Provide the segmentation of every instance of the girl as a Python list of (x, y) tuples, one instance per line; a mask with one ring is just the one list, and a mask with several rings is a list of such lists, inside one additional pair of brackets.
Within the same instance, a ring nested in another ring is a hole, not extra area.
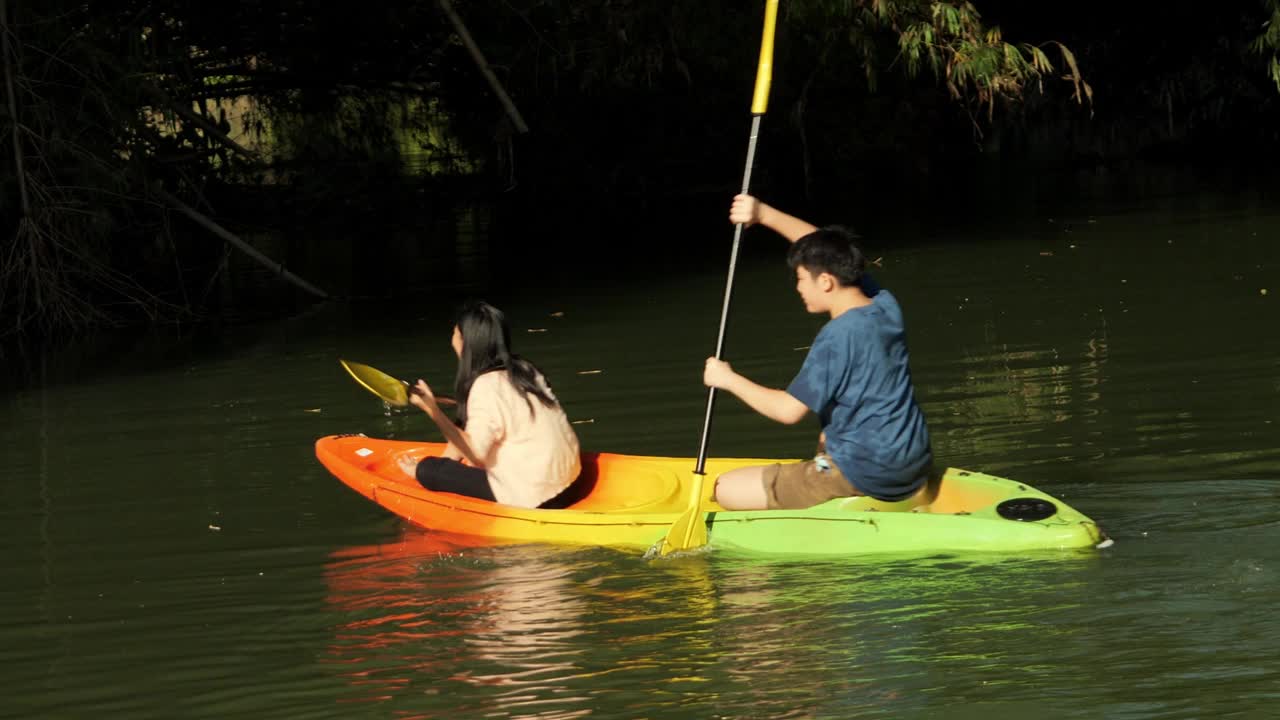
[(454, 493), (520, 507), (537, 508), (557, 496), (573, 482), (580, 472), (579, 441), (543, 374), (530, 362), (511, 353), (510, 329), (501, 310), (482, 302), (470, 302), (459, 308), (451, 342), (459, 361), (455, 384), (457, 424), (445, 416), (430, 387), (420, 378), (411, 390), (410, 401), (429, 415), (449, 443), (442, 457), (427, 457), (416, 465), (415, 476), (429, 490)]

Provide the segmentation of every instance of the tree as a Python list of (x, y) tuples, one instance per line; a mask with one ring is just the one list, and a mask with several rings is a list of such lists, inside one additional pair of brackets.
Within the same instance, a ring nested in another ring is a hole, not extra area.
[(1268, 60), (1268, 71), (1270, 76), (1276, 84), (1277, 90), (1280, 91), (1280, 0), (1264, 0), (1264, 5), (1270, 12), (1270, 17), (1263, 25), (1263, 33), (1258, 36), (1253, 44), (1253, 49)]
[[(199, 303), (187, 290), (208, 285), (217, 265), (182, 260), (208, 257), (216, 245), (185, 242), (171, 232), (166, 196), (207, 212), (209, 194), (226, 187), (306, 186), (307, 216), (322, 218), (334, 200), (403, 170), (413, 143), (434, 147), (445, 179), (483, 171), (495, 177), (494, 193), (521, 183), (514, 161), (543, 193), (586, 198), (651, 198), (662, 188), (695, 188), (708, 182), (709, 158), (741, 153), (717, 119), (745, 110), (759, 31), (759, 13), (722, 0), (467, 0), (455, 6), (533, 128), (520, 143), (451, 25), (435, 3), (397, 0), (351, 9), (303, 0), (233, 4), (151, 0), (51, 1), (0, 8), (6, 90), (2, 165), (15, 171), (0, 185), (4, 262), (0, 280), (4, 332), (71, 329), (138, 315), (151, 319), (191, 316)], [(822, 84), (864, 97), (881, 91), (889, 77), (940, 89), (967, 110), (975, 127), (998, 108), (1063, 77), (1070, 102), (1088, 105), (1092, 91), (1066, 46), (1006, 43), (999, 29), (987, 26), (972, 3), (925, 0), (796, 0), (784, 4), (775, 91), (808, 158), (846, 146), (857, 122), (842, 104), (815, 114), (810, 99)], [(220, 108), (229, 100), (249, 101), (243, 135), (233, 138)]]

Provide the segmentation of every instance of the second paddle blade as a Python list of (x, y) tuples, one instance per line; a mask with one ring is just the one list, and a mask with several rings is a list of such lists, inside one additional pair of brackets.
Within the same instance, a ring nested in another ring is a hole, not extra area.
[(408, 406), (408, 387), (404, 382), (367, 365), (340, 359), (340, 363), (356, 382), (391, 405), (396, 406)]

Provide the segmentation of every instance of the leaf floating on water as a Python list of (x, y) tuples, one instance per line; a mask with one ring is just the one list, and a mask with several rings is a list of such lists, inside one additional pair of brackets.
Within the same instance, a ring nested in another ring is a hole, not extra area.
[(602, 374), (604, 370), (600, 369), (593, 369), (591, 370), (577, 371), (577, 375), (589, 375)]
[(561, 318), (565, 316), (564, 311), (555, 311), (557, 312), (550, 313), (550, 317), (557, 318)]
[(222, 528), (219, 526), (211, 524), (209, 524), (207, 529), (214, 531), (220, 531)]
[(306, 408), (302, 411), (309, 413), (321, 413), (323, 409), (319, 408)]
[(543, 333), (547, 332), (547, 328), (530, 328), (526, 330), (529, 333)]
[(1053, 251), (1040, 251), (1039, 254), (1041, 256), (1052, 256), (1054, 255)]
[(581, 420), (577, 420), (571, 421), (571, 425), (592, 424), (596, 423), (593, 417), (589, 419)]
[(808, 350), (812, 347), (810, 346), (798, 346), (800, 347), (795, 347), (794, 346), (793, 351), (801, 351)]

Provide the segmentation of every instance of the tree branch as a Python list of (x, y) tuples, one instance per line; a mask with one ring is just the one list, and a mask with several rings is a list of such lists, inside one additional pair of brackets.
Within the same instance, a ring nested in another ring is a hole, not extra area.
[(186, 121), (200, 128), (208, 135), (230, 149), (249, 158), (256, 164), (260, 165), (265, 164), (260, 154), (239, 144), (225, 133), (210, 122), (182, 105), (171, 101), (167, 95), (153, 85), (148, 83), (143, 85), (147, 92)]
[(30, 217), (31, 207), (23, 161), (18, 111), (13, 81), (14, 69), (11, 63), (10, 32), (7, 9), (7, 0), (0, 0), (0, 51), (3, 55), (3, 61), (9, 113), (12, 123), (12, 138), (16, 175), (19, 187), (23, 218)]
[(330, 295), (287, 270), (282, 263), (277, 263), (240, 238), (165, 191), (156, 189), (156, 194), (166, 203), (195, 222), (239, 249), (264, 266), (273, 270), (286, 280), (307, 292), (323, 299), (330, 299)]

